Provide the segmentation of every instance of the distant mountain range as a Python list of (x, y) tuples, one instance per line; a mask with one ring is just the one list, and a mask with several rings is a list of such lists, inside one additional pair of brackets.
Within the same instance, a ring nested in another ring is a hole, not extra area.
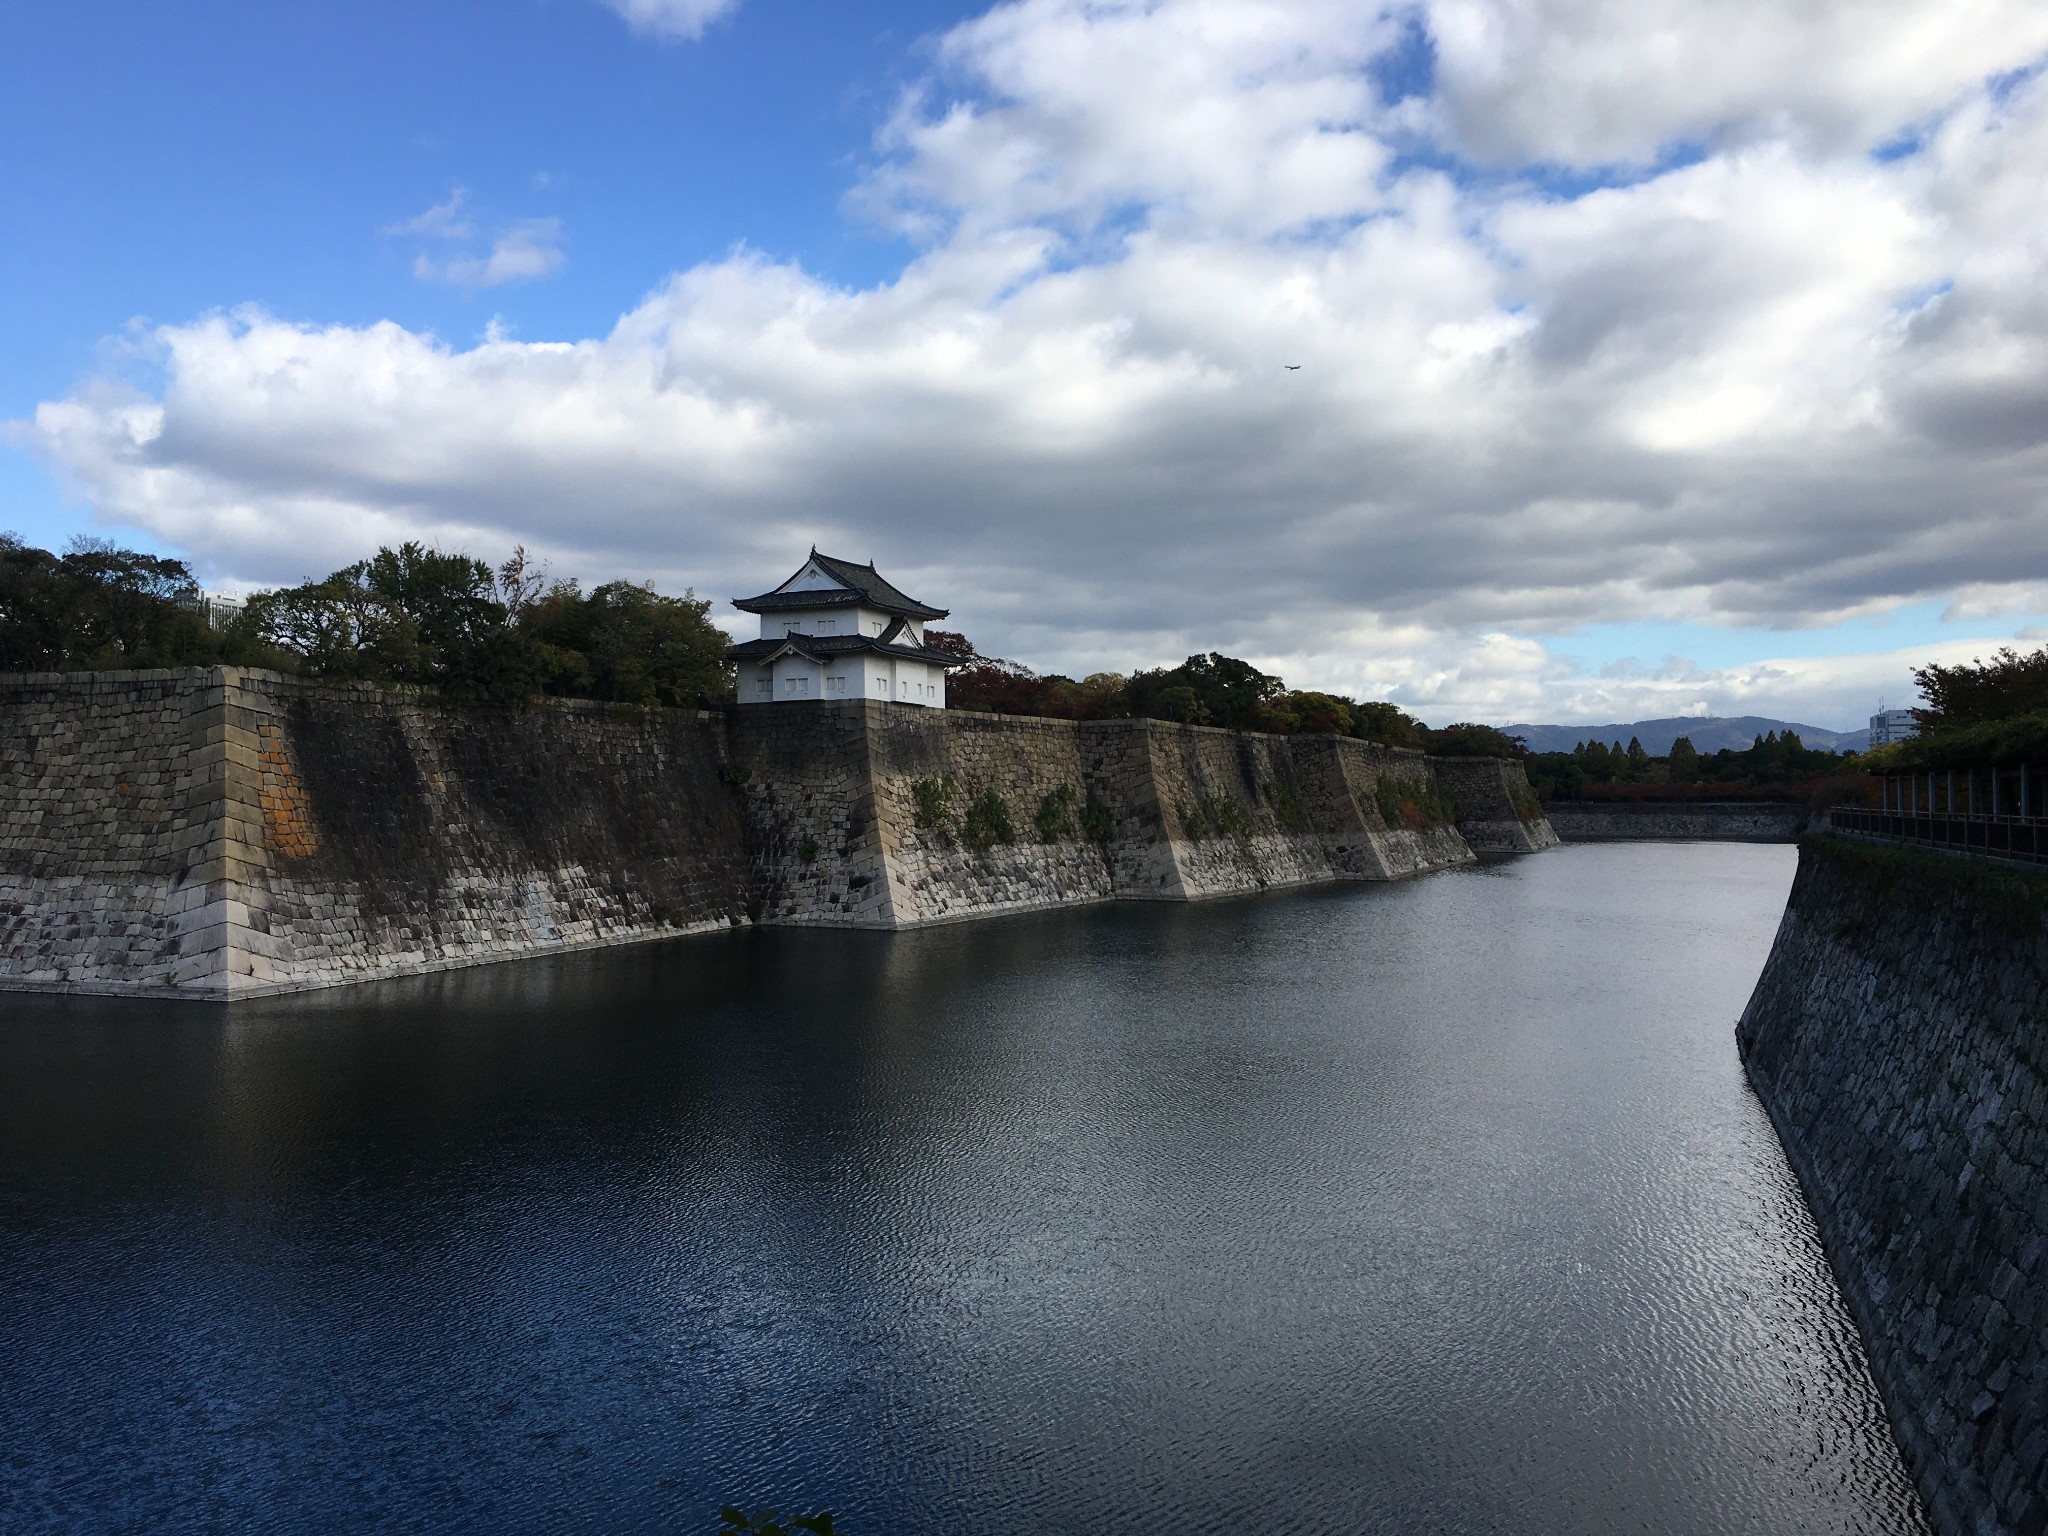
[(1502, 728), (1507, 735), (1523, 737), (1532, 752), (1571, 751), (1581, 742), (1621, 743), (1624, 747), (1633, 736), (1651, 756), (1666, 756), (1677, 736), (1687, 736), (1696, 750), (1704, 754), (1726, 749), (1748, 749), (1757, 737), (1773, 732), (1794, 731), (1808, 748), (1836, 751), (1867, 749), (1868, 729), (1840, 732), (1798, 723), (1763, 717), (1679, 717), (1620, 724), (1572, 726), (1516, 723)]

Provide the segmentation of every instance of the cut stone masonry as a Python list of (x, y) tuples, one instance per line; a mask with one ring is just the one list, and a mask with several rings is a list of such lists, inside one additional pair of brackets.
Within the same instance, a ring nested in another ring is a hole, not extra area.
[(1544, 847), (1548, 827), (1515, 820), (1516, 842), (1494, 830), (1521, 779), (1515, 764), (1451, 765), (1345, 738), (1266, 736), (1144, 720), (1077, 722), (933, 710), (862, 700), (689, 712), (552, 702), (509, 712), (447, 709), (404, 689), (311, 683), (266, 672), (217, 669), (0, 677), (0, 986), (238, 998), (753, 922), (890, 928), (1114, 899), (1186, 900), (1338, 879), (1389, 879), (1473, 860), (1473, 848), (1438, 811), (1448, 791), (1487, 849)]

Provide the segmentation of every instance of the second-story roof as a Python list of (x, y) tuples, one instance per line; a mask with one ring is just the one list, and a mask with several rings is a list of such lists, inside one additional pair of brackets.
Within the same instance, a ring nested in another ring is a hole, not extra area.
[(771, 664), (786, 654), (795, 654), (820, 664), (827, 664), (836, 656), (866, 652), (929, 663), (949, 668), (967, 665), (969, 659), (932, 649), (907, 639), (905, 622), (899, 617), (879, 636), (843, 635), (813, 636), (797, 633), (739, 642), (727, 647), (727, 659)]
[[(922, 620), (944, 619), (949, 612), (913, 600), (878, 575), (872, 563), (856, 564), (820, 554), (814, 547), (804, 566), (777, 588), (758, 596), (732, 600), (735, 607), (743, 611), (760, 613), (845, 606), (866, 606), (895, 615)], [(792, 588), (792, 584), (813, 567), (836, 586)]]

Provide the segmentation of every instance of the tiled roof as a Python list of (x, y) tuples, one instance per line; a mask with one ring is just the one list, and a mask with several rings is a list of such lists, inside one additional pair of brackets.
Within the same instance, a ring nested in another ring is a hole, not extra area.
[(892, 638), (900, 632), (900, 625), (893, 625), (882, 637), (850, 635), (808, 636), (798, 634), (776, 637), (765, 637), (733, 644), (726, 651), (727, 660), (771, 661), (786, 653), (796, 654), (821, 665), (838, 656), (866, 652), (954, 667), (967, 664), (965, 659), (918, 645), (902, 643)]
[(735, 608), (756, 613), (862, 604), (895, 614), (925, 620), (946, 618), (949, 612), (916, 602), (879, 576), (872, 564), (858, 565), (823, 555), (813, 549), (806, 563), (816, 565), (828, 575), (845, 584), (843, 590), (817, 589), (790, 592), (774, 591), (753, 597), (733, 600)]

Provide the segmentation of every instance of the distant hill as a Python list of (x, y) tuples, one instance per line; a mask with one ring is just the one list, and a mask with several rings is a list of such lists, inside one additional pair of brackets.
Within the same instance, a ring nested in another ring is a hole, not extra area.
[(1726, 749), (1741, 750), (1750, 747), (1759, 735), (1793, 730), (1807, 748), (1837, 751), (1867, 749), (1868, 729), (1841, 732), (1767, 717), (1680, 717), (1615, 724), (1575, 726), (1516, 723), (1502, 728), (1509, 736), (1521, 736), (1533, 752), (1569, 751), (1586, 740), (1626, 746), (1632, 736), (1638, 739), (1651, 756), (1666, 756), (1675, 738), (1687, 736), (1696, 750), (1704, 754)]

